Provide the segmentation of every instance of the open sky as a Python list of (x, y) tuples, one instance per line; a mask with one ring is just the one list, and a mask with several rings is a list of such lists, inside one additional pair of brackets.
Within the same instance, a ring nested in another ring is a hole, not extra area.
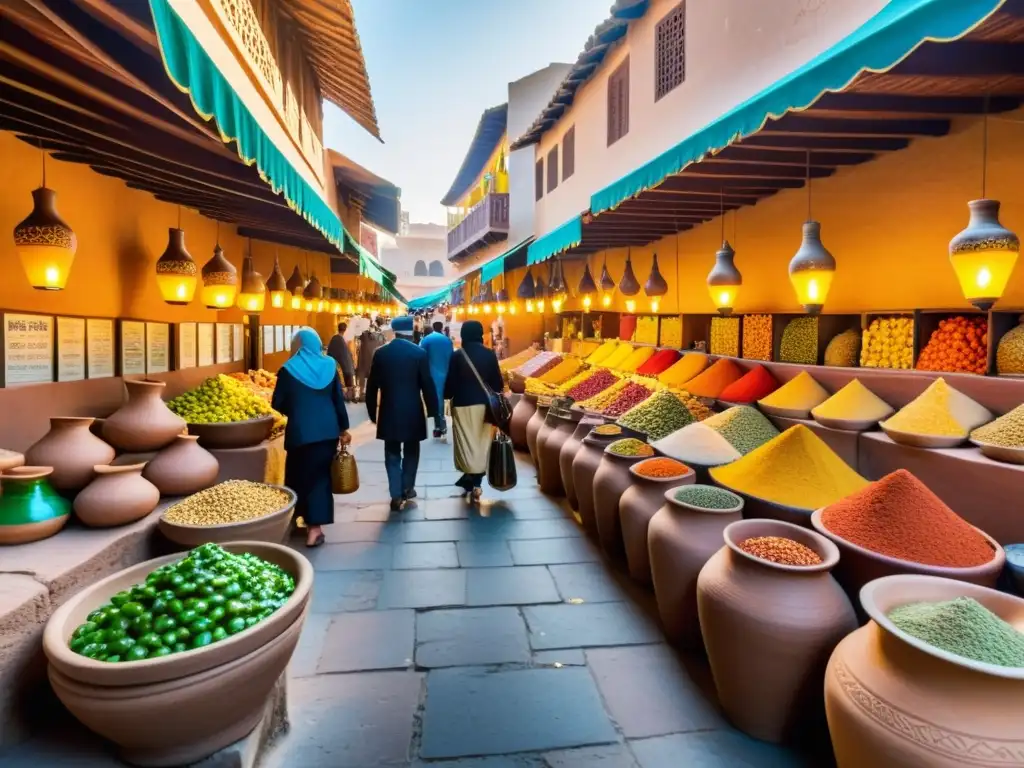
[(414, 222), (445, 222), (445, 211), (439, 203), (457, 173), (483, 110), (507, 101), (507, 84), (553, 62), (574, 62), (596, 25), (607, 17), (611, 0), (353, 0), (357, 28), (361, 39), (384, 143), (380, 144), (333, 104), (325, 104), (325, 145), (339, 151), (402, 188), (402, 203)]

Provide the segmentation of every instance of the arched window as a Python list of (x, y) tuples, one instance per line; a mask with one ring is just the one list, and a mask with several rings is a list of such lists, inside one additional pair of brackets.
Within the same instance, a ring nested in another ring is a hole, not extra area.
[(430, 263), (429, 268), (429, 276), (436, 277), (444, 277), (444, 266), (440, 260), (435, 260)]
[(414, 276), (427, 276), (428, 272), (426, 264), (424, 260), (419, 260), (415, 263), (413, 272)]

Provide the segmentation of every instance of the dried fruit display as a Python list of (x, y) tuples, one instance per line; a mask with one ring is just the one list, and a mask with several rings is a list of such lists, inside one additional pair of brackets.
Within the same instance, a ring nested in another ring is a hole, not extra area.
[(614, 400), (602, 410), (603, 415), (617, 418), (652, 395), (653, 390), (635, 382), (629, 382)]
[(576, 402), (581, 402), (593, 397), (619, 382), (620, 378), (614, 373), (606, 369), (596, 369), (582, 381), (578, 382), (575, 386), (567, 390), (565, 394)]
[(984, 374), (987, 369), (988, 331), (987, 319), (983, 316), (958, 316), (941, 320), (938, 327), (932, 334), (926, 346), (921, 352), (916, 368), (922, 370)]
[(634, 333), (633, 340), (637, 343), (656, 345), (658, 342), (658, 316), (641, 316), (637, 318), (636, 327)]
[(898, 369), (911, 369), (913, 364), (914, 326), (912, 317), (891, 316), (874, 318), (862, 334), (860, 361), (860, 367)]

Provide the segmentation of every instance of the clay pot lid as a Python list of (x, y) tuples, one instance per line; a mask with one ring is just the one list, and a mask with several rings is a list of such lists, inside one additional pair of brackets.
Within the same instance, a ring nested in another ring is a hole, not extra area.
[[(724, 529), (723, 536), (726, 546), (737, 556), (763, 567), (799, 574), (812, 574), (830, 571), (838, 562), (840, 555), (837, 545), (826, 537), (812, 530), (787, 522), (760, 518), (733, 522)], [(793, 540), (815, 551), (822, 559), (821, 564), (806, 566), (788, 565), (774, 562), (749, 554), (740, 548), (739, 544), (748, 539), (763, 536), (776, 536)]]
[(862, 587), (859, 594), (860, 602), (870, 619), (886, 632), (926, 654), (958, 666), (1001, 678), (1024, 681), (1024, 667), (1006, 667), (973, 660), (935, 647), (899, 629), (888, 617), (888, 613), (895, 608), (911, 603), (948, 601), (958, 597), (973, 598), (1012, 626), (1019, 632), (1024, 632), (1024, 599), (997, 590), (958, 580), (928, 575), (902, 574), (878, 578)]
[(134, 472), (141, 472), (145, 467), (148, 462), (142, 462), (140, 463), (117, 465), (95, 465), (93, 469), (97, 475), (109, 475), (126, 474)]
[(49, 476), (54, 472), (54, 467), (23, 465), (9, 468), (0, 473), (0, 479), (11, 478), (26, 480), (33, 479), (41, 479)]
[[(682, 484), (665, 491), (664, 497), (668, 503), (674, 506), (700, 513), (717, 514), (736, 514), (742, 511), (744, 504), (743, 498), (729, 490), (712, 485), (695, 483), (696, 484)], [(733, 507), (722, 509), (707, 508), (698, 506), (681, 501), (675, 498), (675, 493), (683, 488), (704, 488), (718, 490), (732, 495), (739, 503)]]
[[(640, 462), (629, 467), (630, 472), (636, 480), (658, 484), (663, 483), (670, 483), (685, 484), (686, 479), (692, 477), (695, 473), (691, 467), (680, 462), (685, 467), (687, 471), (670, 477), (652, 477), (640, 474), (637, 470), (637, 466)], [(656, 453), (654, 455), (643, 457), (642, 460), (665, 458), (671, 458), (661, 456)], [(679, 461), (675, 459), (670, 459), (673, 461)]]

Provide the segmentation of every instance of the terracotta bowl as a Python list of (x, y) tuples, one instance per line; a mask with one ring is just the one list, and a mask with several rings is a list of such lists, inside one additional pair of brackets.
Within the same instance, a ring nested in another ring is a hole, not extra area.
[(1019, 448), (1000, 446), (971, 439), (970, 443), (978, 447), (983, 455), (994, 460), (1014, 464), (1024, 464), (1024, 448)]
[(198, 441), (201, 446), (208, 449), (235, 449), (255, 446), (267, 440), (273, 428), (274, 416), (268, 415), (246, 421), (204, 424), (188, 424), (188, 433), (199, 437)]
[(881, 427), (888, 437), (897, 443), (913, 447), (924, 448), (949, 448), (956, 447), (964, 443), (967, 439), (966, 435), (962, 437), (934, 436), (911, 433), (887, 428), (883, 422), (879, 422)]
[(268, 697), (292, 656), (304, 623), (306, 611), (305, 606), (277, 636), (246, 654), (204, 671), (157, 683), (109, 687), (80, 682), (62, 674), (52, 663), (48, 671), (51, 684), (59, 699), (78, 720), (91, 730), (116, 744), (127, 763), (142, 766), (170, 766), (191, 765), (239, 740), (254, 729), (263, 715)]
[(313, 580), (313, 568), (307, 559), (296, 551), (279, 544), (250, 541), (235, 541), (221, 546), (233, 553), (249, 552), (280, 567), (294, 577), (297, 588), (285, 604), (263, 621), (244, 631), (209, 646), (153, 659), (113, 664), (90, 659), (71, 651), (68, 644), (73, 632), (91, 612), (105, 603), (116, 593), (144, 581), (147, 575), (158, 567), (180, 560), (180, 554), (153, 559), (116, 573), (78, 592), (53, 613), (44, 628), (43, 649), (52, 667), (61, 675), (83, 684), (111, 688), (144, 685), (172, 681), (219, 667), (234, 661), (263, 647), (289, 627), (305, 611)]
[(173, 505), (163, 512), (158, 521), (159, 530), (170, 541), (189, 549), (211, 542), (219, 544), (232, 541), (253, 541), (279, 543), (284, 541), (289, 527), (296, 502), (296, 495), (291, 489), (283, 486), (271, 486), (288, 494), (288, 500), (282, 508), (261, 517), (237, 522), (206, 526), (199, 526), (176, 523), (167, 519), (167, 512), (173, 509)]
[(757, 406), (766, 414), (784, 418), (808, 420), (812, 409), (775, 407), (766, 405), (758, 401)]
[(873, 429), (878, 426), (879, 419), (842, 419), (816, 416), (812, 408), (811, 415), (817, 423), (825, 427), (838, 430), (859, 432)]
[(813, 510), (780, 504), (750, 495), (730, 487), (708, 475), (709, 484), (720, 487), (733, 493), (743, 499), (743, 519), (763, 519), (776, 520), (810, 528), (810, 515)]
[(976, 529), (986, 540), (993, 549), (992, 559), (984, 565), (964, 568), (934, 566), (891, 557), (867, 549), (851, 542), (829, 530), (821, 520), (823, 509), (818, 509), (811, 514), (810, 521), (814, 529), (834, 542), (841, 552), (842, 557), (834, 572), (837, 579), (850, 595), (855, 597), (859, 589), (872, 580), (893, 575), (916, 574), (942, 577), (994, 588), (1005, 566), (1006, 558), (1002, 546), (983, 531)]

